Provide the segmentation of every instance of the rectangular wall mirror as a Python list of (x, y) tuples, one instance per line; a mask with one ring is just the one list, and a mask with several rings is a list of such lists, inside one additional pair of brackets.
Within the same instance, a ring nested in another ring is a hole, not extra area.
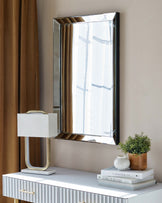
[(62, 139), (93, 142), (112, 144), (119, 144), (119, 13), (113, 12), (115, 13), (108, 13), (95, 15), (55, 18), (53, 21), (54, 49), (54, 93), (53, 104), (54, 112), (58, 112), (59, 124), (59, 134), (57, 138)]

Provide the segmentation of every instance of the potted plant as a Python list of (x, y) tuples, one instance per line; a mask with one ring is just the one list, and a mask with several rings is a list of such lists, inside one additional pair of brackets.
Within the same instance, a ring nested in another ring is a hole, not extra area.
[(133, 137), (129, 136), (125, 143), (126, 144), (119, 143), (120, 148), (124, 153), (128, 153), (129, 158), (130, 162), (130, 168), (134, 170), (145, 170), (147, 167), (147, 152), (150, 151), (151, 143), (151, 142), (150, 138), (142, 133), (140, 134), (135, 134), (135, 136)]

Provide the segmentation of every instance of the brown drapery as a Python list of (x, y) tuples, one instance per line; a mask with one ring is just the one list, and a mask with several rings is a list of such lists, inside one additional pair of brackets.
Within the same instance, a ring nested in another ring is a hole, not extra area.
[[(2, 197), (2, 174), (16, 172), (21, 168), (24, 168), (24, 143), (22, 138), (20, 144), (17, 136), (17, 112), (25, 112), (32, 109), (39, 109), (39, 82), (38, 59), (38, 41), (37, 18), (36, 0), (0, 0), (0, 203), (9, 203), (14, 201), (11, 199)], [(31, 148), (32, 156), (39, 153), (39, 140), (33, 140), (30, 142), (35, 146)], [(37, 156), (32, 159), (32, 163), (36, 165), (41, 162), (39, 156)]]

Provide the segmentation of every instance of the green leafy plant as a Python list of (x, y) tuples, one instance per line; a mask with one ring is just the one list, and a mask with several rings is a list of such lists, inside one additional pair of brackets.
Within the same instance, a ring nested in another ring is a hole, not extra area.
[(133, 137), (129, 136), (125, 143), (126, 144), (119, 143), (119, 147), (124, 153), (128, 153), (137, 154), (139, 155), (147, 152), (150, 151), (151, 143), (151, 141), (149, 137), (145, 135), (143, 134), (145, 133), (140, 133), (142, 134), (135, 134), (135, 136)]

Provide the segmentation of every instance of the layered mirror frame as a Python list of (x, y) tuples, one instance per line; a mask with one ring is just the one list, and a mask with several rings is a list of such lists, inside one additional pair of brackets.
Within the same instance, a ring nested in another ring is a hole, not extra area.
[(117, 11), (116, 12), (108, 13), (94, 15), (62, 17), (53, 19), (54, 62), (54, 80), (53, 84), (54, 88), (53, 106), (53, 110), (58, 116), (58, 135), (55, 139), (59, 139), (97, 143), (110, 144), (114, 145), (119, 143), (120, 138), (119, 123), (119, 88), (120, 84), (119, 69), (119, 55), (120, 21), (120, 15)]

